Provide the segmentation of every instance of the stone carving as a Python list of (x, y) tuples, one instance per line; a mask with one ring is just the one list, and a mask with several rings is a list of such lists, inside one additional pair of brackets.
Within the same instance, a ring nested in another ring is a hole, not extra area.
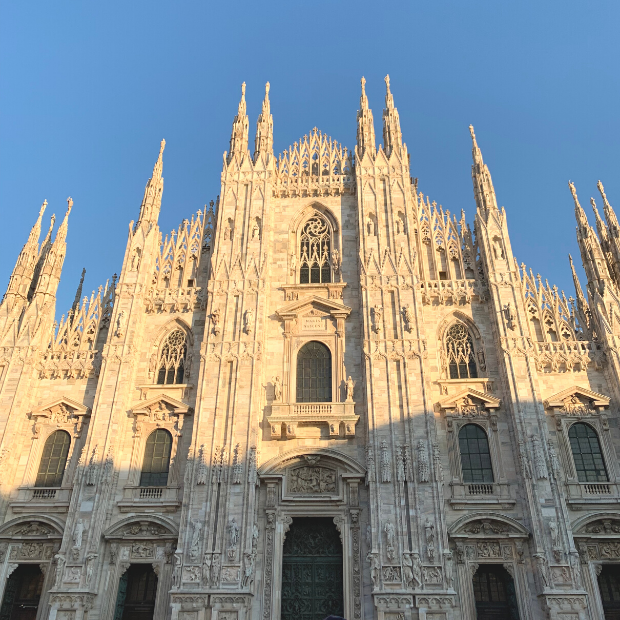
[(200, 582), (201, 571), (200, 567), (196, 566), (190, 566), (184, 568), (184, 572), (183, 579), (184, 582)]
[(434, 442), (432, 450), (434, 470), (436, 480), (442, 483), (444, 482), (444, 476), (443, 467), (441, 461), (441, 454), (438, 442)]
[(12, 536), (46, 536), (53, 533), (53, 530), (48, 526), (36, 521), (31, 521), (26, 524), (22, 524), (15, 527), (11, 532)]
[(365, 482), (368, 487), (371, 480), (374, 481), (375, 479), (375, 465), (374, 452), (371, 447), (367, 446), (366, 449), (366, 473)]
[(280, 401), (282, 397), (282, 387), (281, 380), (279, 376), (275, 376), (273, 379), (274, 401)]
[(202, 528), (203, 527), (202, 523), (197, 520), (195, 521), (190, 521), (192, 530), (191, 539), (189, 554), (190, 559), (194, 561), (198, 559), (200, 550), (200, 544)]
[(239, 539), (239, 527), (234, 518), (229, 522), (228, 529), (230, 549), (236, 549)]
[(503, 312), (507, 327), (511, 330), (515, 331), (516, 325), (516, 315), (512, 306), (511, 302), (510, 302), (504, 306)]
[(375, 305), (372, 312), (373, 316), (374, 326), (374, 330), (378, 335), (382, 330), (382, 323), (383, 309), (380, 305)]
[(445, 556), (445, 575), (447, 588), (451, 590), (454, 588), (454, 569), (453, 554), (450, 551), (444, 552)]
[(370, 565), (370, 573), (373, 589), (379, 587), (380, 571), (380, 562), (377, 554), (369, 551), (366, 558)]
[(477, 554), (478, 558), (484, 559), (493, 558), (498, 558), (502, 557), (501, 550), (499, 543), (490, 541), (485, 541), (477, 544)]
[(213, 334), (217, 336), (220, 334), (221, 330), (220, 324), (221, 314), (219, 308), (213, 308), (211, 314), (211, 318), (213, 326)]
[(548, 440), (548, 447), (549, 457), (551, 465), (551, 470), (555, 479), (558, 480), (560, 479), (560, 466), (556, 451), (551, 440)]
[(220, 554), (215, 553), (217, 554), (213, 554), (212, 559), (210, 577), (210, 582), (212, 587), (216, 587), (218, 585), (220, 577), (221, 559)]
[(82, 545), (82, 540), (85, 527), (82, 519), (78, 519), (74, 528), (73, 535), (72, 537), (73, 541), (72, 556), (74, 560), (78, 560), (80, 550)]
[(428, 456), (425, 443), (421, 440), (419, 440), (417, 445), (418, 459), (418, 478), (419, 482), (424, 483), (429, 482), (429, 465)]
[(401, 566), (383, 566), (383, 581), (387, 583), (398, 583), (402, 581), (401, 572)]
[(323, 467), (316, 467), (305, 466), (290, 470), (288, 489), (290, 493), (315, 493), (319, 494), (328, 493), (336, 494), (336, 478), (337, 474), (335, 470)]
[(141, 559), (154, 558), (155, 554), (154, 544), (150, 542), (136, 542), (132, 543), (131, 550), (131, 557)]
[(99, 445), (96, 445), (92, 452), (90, 460), (87, 468), (85, 477), (87, 485), (91, 486), (95, 486), (97, 481), (97, 465), (99, 449)]
[(351, 376), (349, 376), (346, 382), (346, 398), (347, 402), (353, 402), (353, 395), (355, 382), (352, 380)]
[(422, 585), (421, 564), (418, 552), (417, 553), (404, 552), (402, 560), (403, 566), (403, 576), (405, 584), (405, 587), (413, 589), (420, 589)]
[(244, 331), (247, 335), (251, 335), (253, 330), (254, 316), (254, 312), (251, 308), (247, 308), (244, 314)]
[(413, 331), (414, 322), (415, 318), (414, 313), (410, 305), (408, 304), (403, 307), (402, 313), (405, 323), (405, 330), (410, 333)]
[(425, 585), (439, 585), (443, 584), (442, 567), (438, 566), (423, 566), (423, 577)]
[(260, 482), (258, 478), (257, 471), (257, 451), (255, 447), (251, 447), (249, 452), (248, 461), (248, 483), (255, 485), (259, 485)]
[(429, 562), (433, 562), (435, 558), (435, 526), (427, 519), (425, 526), (425, 537), (426, 543), (427, 555)]
[(583, 416), (596, 415), (596, 410), (588, 403), (581, 401), (577, 395), (574, 394), (563, 400), (563, 407), (557, 411), (565, 415), (576, 416)]
[(531, 439), (534, 458), (534, 463), (536, 474), (537, 479), (547, 479), (548, 475), (545, 458), (540, 439), (536, 434)]
[(387, 443), (384, 439), (380, 445), (381, 451), (381, 483), (387, 483), (391, 482), (391, 471), (390, 458)]
[(241, 484), (241, 480), (243, 467), (239, 454), (240, 450), (240, 445), (237, 443), (234, 448), (233, 455), (232, 480), (233, 484)]
[(250, 588), (254, 580), (254, 572), (255, 568), (256, 552), (246, 553), (244, 555), (245, 560), (243, 572), (242, 587), (246, 588)]
[(619, 520), (605, 519), (595, 521), (586, 526), (584, 530), (585, 533), (595, 534), (599, 534), (603, 533), (608, 534), (620, 534), (620, 517)]
[(198, 463), (196, 479), (196, 485), (206, 485), (207, 481), (207, 466), (205, 460), (205, 449), (204, 444), (201, 444), (198, 454)]
[(551, 581), (549, 573), (548, 564), (546, 559), (542, 553), (536, 553), (532, 555), (536, 562), (539, 576), (545, 589), (551, 587)]
[(386, 538), (386, 544), (387, 554), (388, 560), (392, 561), (395, 556), (395, 529), (393, 524), (388, 520), (383, 527)]
[(532, 475), (529, 460), (526, 453), (524, 444), (523, 440), (519, 439), (519, 448), (518, 452), (519, 456), (519, 460), (523, 476), (527, 479), (531, 479)]
[(238, 582), (240, 578), (240, 571), (239, 567), (233, 567), (229, 566), (227, 567), (223, 567), (221, 571), (221, 579), (223, 583), (227, 583)]

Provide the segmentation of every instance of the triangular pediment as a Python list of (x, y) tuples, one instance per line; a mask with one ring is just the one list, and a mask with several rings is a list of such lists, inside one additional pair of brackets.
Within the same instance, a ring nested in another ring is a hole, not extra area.
[(465, 410), (470, 407), (473, 408), (477, 407), (490, 410), (494, 410), (500, 408), (501, 400), (481, 391), (470, 388), (466, 388), (455, 394), (451, 395), (440, 401), (440, 408), (446, 410)]
[(38, 407), (32, 411), (32, 416), (48, 416), (58, 412), (66, 411), (75, 416), (81, 416), (86, 415), (90, 412), (89, 408), (74, 400), (63, 396)]
[(165, 394), (160, 394), (151, 398), (135, 403), (131, 410), (134, 415), (149, 415), (154, 411), (166, 411), (177, 414), (186, 414), (191, 413), (191, 408), (186, 404)]
[(580, 405), (578, 404), (591, 405), (597, 408), (605, 408), (609, 406), (610, 398), (606, 396), (583, 387), (577, 386), (572, 386), (552, 396), (544, 401), (545, 408), (550, 409), (561, 408), (569, 404)]
[(276, 312), (282, 319), (293, 318), (300, 316), (313, 309), (325, 312), (335, 316), (340, 315), (348, 316), (351, 312), (351, 308), (335, 301), (314, 295), (298, 300), (296, 300), (278, 309)]

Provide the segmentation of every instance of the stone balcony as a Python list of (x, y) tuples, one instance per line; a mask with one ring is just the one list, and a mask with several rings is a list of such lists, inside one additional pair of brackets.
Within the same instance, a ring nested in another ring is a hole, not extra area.
[(619, 486), (616, 482), (580, 483), (582, 482), (567, 481), (565, 484), (568, 505), (620, 504), (620, 491)]
[(271, 413), (267, 418), (271, 427), (271, 439), (294, 439), (297, 435), (297, 429), (299, 425), (327, 425), (330, 438), (348, 438), (355, 437), (355, 428), (360, 416), (354, 413), (355, 403), (351, 401), (340, 403), (297, 403), (283, 404), (273, 403)]
[(506, 482), (480, 483), (467, 483), (452, 481), (449, 486), (451, 490), (451, 496), (449, 502), (452, 508), (456, 510), (465, 510), (477, 508), (496, 508), (500, 507), (506, 509), (514, 507), (516, 500), (511, 496), (510, 485)]
[(71, 497), (72, 489), (68, 487), (20, 487), (17, 492), (17, 497), (11, 500), (10, 504), (13, 511), (17, 513), (28, 512), (55, 513), (67, 513), (69, 506)]
[(180, 507), (181, 503), (178, 498), (179, 490), (178, 486), (154, 487), (126, 486), (123, 490), (123, 499), (117, 503), (121, 512), (133, 512), (137, 511), (148, 512), (154, 512), (158, 511), (167, 512), (174, 512)]

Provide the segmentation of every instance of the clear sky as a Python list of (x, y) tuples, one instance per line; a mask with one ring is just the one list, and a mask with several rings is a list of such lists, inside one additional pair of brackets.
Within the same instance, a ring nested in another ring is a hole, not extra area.
[(590, 219), (589, 196), (597, 196), (596, 183), (599, 178), (620, 215), (619, 3), (571, 0), (536, 2), (420, 1), (346, 2), (339, 0), (248, 2), (171, 1), (35, 2), (3, 2), (0, 11), (0, 213), (3, 233), (0, 248), (0, 286), (3, 290), (44, 198), (50, 202), (45, 216), (63, 216), (69, 194), (75, 202), (69, 225), (67, 257), (58, 296), (58, 315), (70, 308), (82, 267), (87, 267), (85, 294), (120, 270), (130, 220), (134, 220), (162, 138), (167, 140), (164, 162), (165, 185), (160, 226), (168, 232), (219, 193), (220, 174), (242, 81), (246, 81), (251, 145), (266, 81), (270, 81), (276, 153), (316, 126), (350, 148), (354, 146), (361, 75), (365, 76), (379, 142), (386, 72), (389, 76), (419, 189), (455, 214), (463, 208), (472, 223), (475, 211), (470, 173), (471, 147), (468, 125), (473, 123), (501, 205), (505, 205), (515, 256), (569, 294), (573, 293), (567, 254), (578, 255), (572, 201), (566, 182), (573, 179)]

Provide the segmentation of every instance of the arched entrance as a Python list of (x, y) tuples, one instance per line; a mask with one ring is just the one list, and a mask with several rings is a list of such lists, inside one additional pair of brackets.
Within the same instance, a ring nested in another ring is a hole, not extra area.
[(598, 583), (605, 616), (605, 620), (620, 620), (620, 565), (603, 565), (601, 572), (598, 577)]
[(473, 585), (476, 608), (477, 620), (519, 620), (517, 600), (513, 578), (504, 567), (498, 564), (481, 564), (473, 577)]
[(282, 620), (322, 620), (329, 615), (343, 615), (343, 561), (342, 544), (336, 527), (332, 519), (319, 517), (294, 517), (283, 546), (281, 619)]
[(120, 579), (114, 620), (153, 620), (154, 616), (157, 587), (157, 576), (151, 564), (132, 564)]
[(38, 565), (22, 564), (17, 567), (8, 578), (0, 612), (0, 620), (35, 620), (43, 587), (44, 576)]

